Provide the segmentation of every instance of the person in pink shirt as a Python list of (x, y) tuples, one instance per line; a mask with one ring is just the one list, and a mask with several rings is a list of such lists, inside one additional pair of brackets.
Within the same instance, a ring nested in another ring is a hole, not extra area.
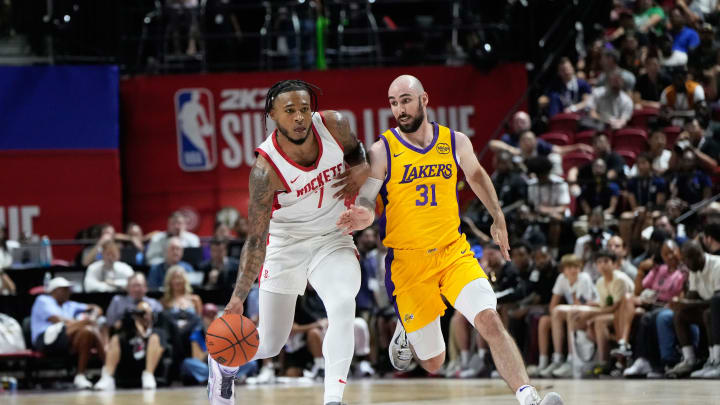
[(633, 365), (624, 371), (624, 376), (633, 376), (646, 375), (652, 371), (652, 365), (648, 359), (659, 359), (658, 344), (652, 341), (657, 339), (657, 335), (654, 329), (656, 314), (673, 298), (682, 294), (688, 274), (688, 270), (682, 262), (679, 247), (674, 240), (668, 239), (662, 245), (661, 254), (664, 263), (655, 266), (642, 279), (642, 293), (638, 296), (628, 295), (621, 310), (618, 335), (619, 346), (610, 353), (617, 357), (631, 358), (633, 353), (628, 342), (633, 320), (637, 313), (643, 314), (635, 338), (636, 353), (637, 357)]

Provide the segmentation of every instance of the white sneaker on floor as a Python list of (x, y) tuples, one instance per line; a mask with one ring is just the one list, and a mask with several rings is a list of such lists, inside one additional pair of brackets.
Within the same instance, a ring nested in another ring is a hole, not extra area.
[(390, 361), (394, 368), (399, 371), (405, 371), (409, 369), (413, 359), (413, 355), (408, 341), (406, 332), (400, 321), (398, 321), (389, 348), (389, 355)]
[(460, 378), (473, 378), (477, 377), (486, 371), (487, 367), (483, 358), (481, 358), (477, 353), (473, 355), (468, 363), (468, 367), (459, 371), (457, 375)]
[(715, 368), (715, 364), (712, 360), (711, 358), (708, 358), (706, 362), (702, 368), (694, 371), (690, 374), (691, 379), (692, 378), (705, 378), (705, 374)]
[(446, 378), (454, 378), (456, 375), (461, 369), (461, 365), (459, 361), (451, 361), (445, 370), (444, 374)]
[(108, 375), (102, 375), (100, 379), (96, 383), (93, 387), (94, 390), (103, 391), (110, 391), (115, 390), (115, 380), (112, 376)]
[(623, 372), (623, 376), (628, 377), (635, 377), (646, 376), (653, 371), (651, 365), (647, 359), (640, 357), (638, 357), (633, 363), (630, 367), (626, 368)]
[(224, 375), (221, 370), (218, 363), (208, 355), (209, 375), (207, 389), (208, 397), (211, 405), (235, 405), (234, 396), (234, 375)]
[(93, 386), (91, 382), (87, 379), (85, 375), (81, 374), (77, 374), (74, 378), (74, 386), (78, 389), (91, 389)]
[[(563, 405), (564, 403), (560, 395), (554, 392), (551, 392), (545, 395), (545, 397), (541, 398), (538, 393), (534, 391), (531, 396), (527, 398), (524, 405)], [(531, 389), (536, 390), (534, 388)]]
[(261, 369), (256, 379), (256, 384), (270, 384), (274, 383), (276, 378), (274, 366), (270, 366), (265, 365)]
[(708, 379), (716, 379), (720, 378), (720, 364), (716, 363), (715, 363), (713, 368), (712, 368), (705, 373), (704, 372), (703, 378)]
[(572, 363), (569, 361), (564, 362), (559, 368), (555, 369), (552, 373), (553, 376), (557, 378), (570, 378), (573, 376), (573, 372)]
[(152, 390), (156, 389), (157, 386), (155, 378), (153, 374), (147, 371), (143, 371), (142, 376), (142, 387), (143, 389)]
[(357, 371), (361, 377), (371, 377), (375, 375), (375, 371), (368, 360), (364, 360), (359, 363), (359, 364), (357, 368)]
[(551, 362), (548, 366), (544, 368), (539, 371), (539, 376), (545, 378), (552, 378), (553, 374), (554, 371), (559, 368), (565, 363), (561, 362)]

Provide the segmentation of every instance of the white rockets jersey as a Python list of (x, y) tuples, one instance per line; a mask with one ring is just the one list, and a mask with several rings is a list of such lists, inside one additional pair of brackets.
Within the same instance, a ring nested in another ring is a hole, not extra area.
[(336, 225), (337, 220), (346, 207), (343, 199), (337, 199), (332, 196), (340, 189), (330, 187), (336, 182), (335, 178), (344, 171), (344, 151), (325, 126), (320, 113), (313, 113), (312, 118), (312, 135), (316, 138), (319, 149), (317, 160), (312, 167), (301, 166), (291, 160), (280, 148), (277, 142), (277, 130), (273, 131), (255, 151), (261, 155), (271, 164), (285, 185), (286, 191), (276, 191), (269, 231), (272, 236), (305, 238), (327, 234), (334, 231), (340, 232)]

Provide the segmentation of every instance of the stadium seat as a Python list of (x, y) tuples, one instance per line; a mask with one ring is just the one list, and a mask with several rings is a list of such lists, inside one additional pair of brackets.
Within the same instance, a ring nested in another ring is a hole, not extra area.
[(616, 150), (620, 150), (633, 151), (636, 157), (640, 153), (647, 150), (648, 146), (647, 137), (645, 130), (638, 128), (622, 128), (615, 132), (612, 137), (612, 147)]
[(593, 155), (588, 153), (579, 151), (574, 151), (576, 152), (571, 152), (564, 155), (562, 164), (564, 173), (568, 172), (570, 168), (575, 167), (580, 167), (593, 161)]
[(586, 130), (574, 134), (574, 143), (582, 143), (587, 144), (592, 146), (593, 137), (594, 137), (597, 132), (598, 131), (592, 130)]
[(549, 125), (549, 132), (561, 132), (570, 135), (574, 134), (577, 129), (577, 125), (579, 120), (579, 115), (572, 113), (561, 113), (557, 114), (550, 118)]
[(636, 151), (625, 149), (617, 149), (616, 152), (617, 153), (624, 158), (625, 162), (628, 167), (632, 167), (634, 165), (637, 155)]
[(560, 132), (549, 132), (541, 135), (540, 134), (540, 138), (546, 141), (551, 144), (556, 145), (562, 146), (570, 144), (570, 137), (568, 134)]
[(657, 118), (659, 114), (659, 110), (654, 108), (643, 108), (641, 109), (635, 110), (631, 119), (628, 124), (629, 127), (637, 128), (641, 128), (647, 130), (648, 124)]
[(666, 135), (666, 148), (671, 149), (680, 133), (684, 130), (680, 127), (674, 126), (663, 127), (663, 131)]

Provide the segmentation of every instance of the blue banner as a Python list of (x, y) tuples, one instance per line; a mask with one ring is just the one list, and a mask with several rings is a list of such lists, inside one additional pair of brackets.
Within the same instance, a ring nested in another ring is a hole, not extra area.
[(0, 132), (0, 150), (67, 149), (117, 149), (119, 133), (119, 75), (117, 66), (24, 66), (20, 67), (0, 67), (0, 121), (2, 125)]

